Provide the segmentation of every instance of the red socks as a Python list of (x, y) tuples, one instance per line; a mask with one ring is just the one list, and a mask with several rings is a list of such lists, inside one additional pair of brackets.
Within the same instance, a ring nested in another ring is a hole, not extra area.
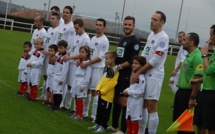
[(31, 86), (30, 89), (30, 93), (29, 98), (32, 100), (36, 100), (37, 95), (38, 91), (38, 89), (37, 85), (33, 85), (35, 86)]
[(20, 88), (19, 92), (23, 94), (27, 94), (26, 93), (28, 87), (28, 83), (27, 82), (24, 82), (20, 83)]
[(83, 99), (76, 99), (78, 98), (75, 99), (76, 105), (76, 116), (78, 116), (82, 118), (83, 116)]
[(134, 121), (136, 122), (132, 122), (132, 134), (138, 134), (139, 129), (139, 125), (138, 121)]
[(130, 119), (126, 119), (127, 129), (127, 134), (132, 134), (132, 123)]
[(138, 134), (139, 129), (139, 125), (138, 121), (132, 122), (132, 121), (128, 119), (126, 120), (127, 128), (127, 134)]

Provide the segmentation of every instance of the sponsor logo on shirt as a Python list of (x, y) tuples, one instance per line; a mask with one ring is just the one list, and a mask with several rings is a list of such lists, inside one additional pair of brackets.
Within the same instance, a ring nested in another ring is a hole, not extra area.
[(196, 70), (198, 71), (202, 71), (203, 69), (203, 64), (199, 64), (198, 66), (197, 64)]
[(155, 40), (151, 40), (151, 44), (154, 44)]

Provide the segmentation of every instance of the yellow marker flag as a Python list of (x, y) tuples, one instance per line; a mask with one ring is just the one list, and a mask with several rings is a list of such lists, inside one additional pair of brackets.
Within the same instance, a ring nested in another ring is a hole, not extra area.
[(187, 131), (191, 132), (194, 131), (193, 125), (194, 109), (194, 108), (190, 109), (186, 109), (180, 116), (167, 130), (167, 132), (178, 131)]

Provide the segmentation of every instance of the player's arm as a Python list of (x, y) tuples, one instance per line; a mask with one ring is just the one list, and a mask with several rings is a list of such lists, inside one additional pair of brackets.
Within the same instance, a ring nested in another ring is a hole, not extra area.
[(140, 78), (139, 81), (137, 89), (133, 90), (128, 90), (128, 95), (130, 96), (131, 95), (135, 98), (137, 98), (142, 97), (145, 90), (146, 85), (146, 81), (145, 78)]
[(175, 69), (173, 70), (171, 75), (174, 76), (175, 76), (180, 69), (180, 68), (182, 64), (182, 62), (179, 62), (179, 63)]
[(43, 65), (44, 59), (45, 56), (41, 53), (40, 52), (39, 60), (31, 62), (31, 66), (34, 67), (38, 67)]
[(86, 88), (88, 85), (90, 80), (91, 74), (92, 69), (91, 66), (88, 66), (86, 69), (86, 74), (82, 82), (81, 88)]

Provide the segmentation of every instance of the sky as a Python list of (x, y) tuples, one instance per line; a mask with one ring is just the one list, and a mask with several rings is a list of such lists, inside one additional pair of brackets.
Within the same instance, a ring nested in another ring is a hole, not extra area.
[[(171, 38), (175, 39), (179, 17), (180, 10), (182, 2), (183, 1), (183, 5), (182, 9), (180, 22), (179, 27), (179, 31), (184, 31), (187, 33), (191, 32), (195, 32), (199, 34), (201, 43), (200, 42), (200, 46), (204, 45), (204, 43), (209, 37), (209, 31), (211, 26), (215, 23), (214, 11), (215, 0), (54, 0), (50, 0), (50, 7), (55, 5), (59, 6), (62, 12), (63, 7), (67, 5), (71, 6), (75, 5), (75, 13), (79, 15), (94, 16), (92, 17), (100, 18), (98, 17), (104, 18), (108, 20), (115, 20), (116, 12), (119, 14), (121, 20), (124, 1), (125, 3), (125, 7), (124, 14), (123, 18), (128, 15), (134, 16), (136, 19), (136, 28), (149, 32), (150, 32), (150, 21), (151, 17), (155, 11), (159, 10), (165, 13), (167, 18), (167, 21), (163, 28), (163, 29), (169, 36)], [(44, 10), (44, 3), (47, 3), (46, 10), (48, 10), (48, 6), (49, 0), (11, 0), (11, 2), (16, 4), (35, 9)], [(9, 2), (10, 0), (2, 0), (3, 1)]]

